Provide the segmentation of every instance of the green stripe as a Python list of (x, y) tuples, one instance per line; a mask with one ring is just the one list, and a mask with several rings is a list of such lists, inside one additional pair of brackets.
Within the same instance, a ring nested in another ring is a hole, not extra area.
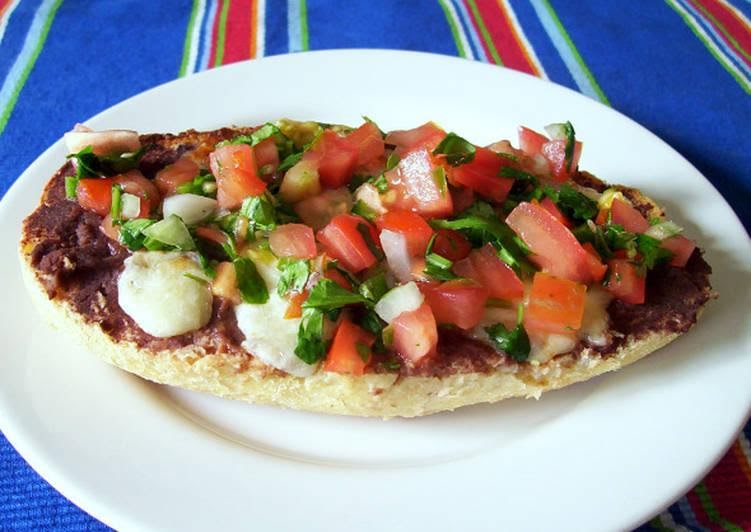
[(705, 512), (713, 523), (719, 524), (722, 528), (728, 532), (743, 532), (741, 528), (722, 517), (714, 505), (706, 487), (703, 483), (699, 483), (694, 489), (694, 490), (698, 497)]
[(306, 0), (299, 0), (300, 16), (301, 47), (301, 50), (305, 51), (309, 50), (309, 35), (308, 28), (307, 9)]
[(679, 16), (715, 59), (736, 81), (743, 89), (746, 93), (751, 94), (751, 86), (743, 77), (739, 75), (718, 51), (703, 36), (689, 16), (685, 13), (671, 0), (666, 0), (666, 2)]
[(451, 15), (451, 12), (446, 4), (445, 0), (438, 0), (439, 3), (444, 12), (446, 18), (448, 22), (459, 57), (466, 58), (466, 52), (459, 36), (459, 32), (455, 21)]
[(190, 51), (192, 44), (192, 37), (198, 10), (200, 0), (193, 0), (193, 4), (187, 28), (183, 49), (183, 54), (178, 76), (183, 78), (186, 74), (187, 64), (189, 59)]
[(477, 23), (484, 41), (488, 47), (495, 64), (502, 65), (504, 64), (497, 51), (481, 15), (476, 5), (475, 0), (466, 0), (469, 6)]
[(655, 529), (659, 532), (672, 532), (671, 529), (667, 528), (662, 522), (660, 516), (658, 515), (650, 521), (650, 526)]
[(734, 37), (730, 34), (721, 22), (717, 19), (698, 1), (692, 3), (703, 13), (705, 17), (711, 20), (714, 25), (730, 42), (732, 47), (734, 48), (747, 59), (751, 60), (751, 55), (747, 53)]
[(4, 131), (13, 110), (20, 94), (31, 72), (46, 41), (51, 26), (58, 10), (63, 0), (57, 0), (53, 5), (45, 20), (37, 43), (28, 62), (24, 68), (18, 81), (5, 108), (0, 116), (0, 134)]
[(592, 74), (572, 40), (570, 36), (562, 24), (555, 11), (548, 0), (542, 0), (548, 13), (556, 27), (560, 33), (571, 52), (575, 60), (590, 83), (601, 102), (611, 106), (611, 104)]
[(228, 16), (228, 12), (231, 0), (222, 0), (222, 5), (219, 22), (214, 66), (219, 66), (222, 64), (224, 52), (226, 36), (226, 25)]

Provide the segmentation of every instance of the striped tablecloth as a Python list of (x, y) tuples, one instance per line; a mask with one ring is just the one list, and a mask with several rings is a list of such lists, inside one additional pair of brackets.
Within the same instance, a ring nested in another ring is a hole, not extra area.
[[(75, 123), (143, 90), (163, 82), (228, 63), (275, 54), (337, 48), (387, 48), (425, 51), (462, 57), (515, 69), (568, 86), (633, 118), (670, 143), (707, 176), (733, 206), (747, 229), (751, 223), (751, 23), (751, 3), (747, 0), (453, 0), (386, 1), (366, 0), (103, 0), (0, 0), (0, 162), (0, 193), (4, 193), (25, 167)], [(708, 477), (641, 529), (751, 530), (751, 427), (750, 423)], [(0, 529), (95, 529), (107, 528), (67, 501), (31, 470), (4, 438), (0, 437)], [(685, 438), (701, 438), (685, 426)]]

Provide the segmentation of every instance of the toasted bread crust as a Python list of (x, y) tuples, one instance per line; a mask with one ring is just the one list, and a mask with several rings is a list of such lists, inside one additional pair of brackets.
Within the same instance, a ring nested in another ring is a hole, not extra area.
[[(32, 251), (39, 242), (25, 232), (21, 241), (20, 256), (24, 280), (38, 308), (51, 324), (75, 337), (93, 353), (107, 362), (149, 380), (232, 399), (325, 413), (383, 417), (414, 417), (480, 403), (490, 403), (513, 397), (538, 397), (544, 392), (586, 380), (606, 372), (619, 369), (640, 359), (677, 338), (682, 332), (666, 330), (626, 337), (614, 351), (604, 356), (587, 347), (572, 355), (561, 355), (541, 364), (505, 364), (486, 372), (462, 372), (441, 376), (407, 376), (394, 373), (369, 373), (362, 376), (353, 376), (321, 371), (308, 378), (294, 377), (268, 367), (251, 356), (236, 349), (208, 353), (202, 346), (191, 345), (171, 350), (153, 350), (128, 340), (116, 340), (97, 323), (80, 314), (66, 297), (50, 297), (43, 276), (33, 264)], [(168, 150), (189, 144), (196, 146), (190, 155), (198, 161), (207, 158), (206, 146), (249, 129), (227, 129), (203, 133), (191, 131), (175, 136), (144, 136)], [(623, 187), (621, 191), (650, 215), (659, 215), (663, 212), (654, 202), (636, 190)], [(590, 186), (605, 187), (603, 183), (590, 174), (581, 174)]]

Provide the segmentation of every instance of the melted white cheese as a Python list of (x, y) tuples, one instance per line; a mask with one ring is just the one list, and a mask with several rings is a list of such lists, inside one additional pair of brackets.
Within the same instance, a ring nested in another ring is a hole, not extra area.
[(149, 251), (135, 253), (124, 261), (124, 269), (118, 280), (118, 297), (121, 308), (147, 333), (162, 338), (181, 334), (201, 328), (210, 320), (212, 311), (212, 295), (207, 283), (187, 277), (186, 273), (202, 279), (203, 272), (191, 255), (186, 253)]
[(603, 346), (607, 344), (608, 340), (607, 332), (609, 324), (609, 316), (607, 312), (607, 308), (613, 297), (610, 293), (596, 286), (593, 286), (588, 289), (585, 304), (585, 308), (581, 327), (577, 333), (578, 337), (596, 346)]
[(287, 319), (283, 318), (289, 303), (277, 294), (277, 286), (280, 274), (276, 267), (276, 260), (270, 252), (259, 251), (250, 253), (259, 273), (266, 283), (269, 293), (269, 300), (264, 304), (254, 304), (242, 303), (234, 307), (238, 326), (247, 339), (242, 343), (242, 347), (264, 363), (295, 376), (309, 376), (316, 371), (317, 365), (306, 364), (293, 353), (297, 343), (297, 334), (301, 322), (300, 318)]

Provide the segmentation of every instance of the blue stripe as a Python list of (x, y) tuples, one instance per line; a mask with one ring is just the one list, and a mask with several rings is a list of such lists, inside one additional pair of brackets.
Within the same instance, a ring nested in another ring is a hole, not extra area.
[(483, 62), (490, 62), (480, 40), (478, 33), (472, 23), (471, 18), (466, 6), (462, 0), (451, 0), (459, 16), (461, 26), (466, 34), (475, 58)]
[(265, 55), (276, 55), (288, 52), (287, 19), (287, 10), (279, 7), (279, 2), (269, 0), (266, 5), (265, 32)]
[(573, 89), (577, 88), (574, 79), (549, 38), (529, 0), (511, 0), (510, 2), (520, 24), (523, 28), (529, 42), (548, 76), (551, 81), (561, 84)]
[[(444, 11), (437, 1), (423, 2), (349, 2), (333, 16), (331, 3), (309, 1), (307, 5), (308, 9), (308, 26), (316, 31), (310, 35), (310, 49), (369, 48), (390, 48), (431, 52), (455, 56), (457, 52)], [(384, 85), (390, 81), (384, 78)]]
[(580, 92), (594, 99), (599, 101), (600, 98), (594, 87), (577, 61), (574, 55), (556, 25), (554, 20), (548, 12), (544, 4), (544, 0), (530, 0), (531, 3), (550, 39), (557, 50), (575, 82)]
[(751, 69), (740, 57), (734, 49), (730, 48), (713, 26), (711, 26), (702, 14), (690, 4), (684, 0), (675, 0), (693, 16), (694, 20), (706, 33), (709, 38), (717, 47), (721, 49), (726, 60), (741, 70), (740, 74), (744, 77), (747, 82), (751, 83)]
[(302, 51), (301, 38), (301, 31), (300, 18), (301, 14), (300, 7), (300, 0), (287, 0), (287, 7), (288, 31), (288, 49), (290, 53)]

